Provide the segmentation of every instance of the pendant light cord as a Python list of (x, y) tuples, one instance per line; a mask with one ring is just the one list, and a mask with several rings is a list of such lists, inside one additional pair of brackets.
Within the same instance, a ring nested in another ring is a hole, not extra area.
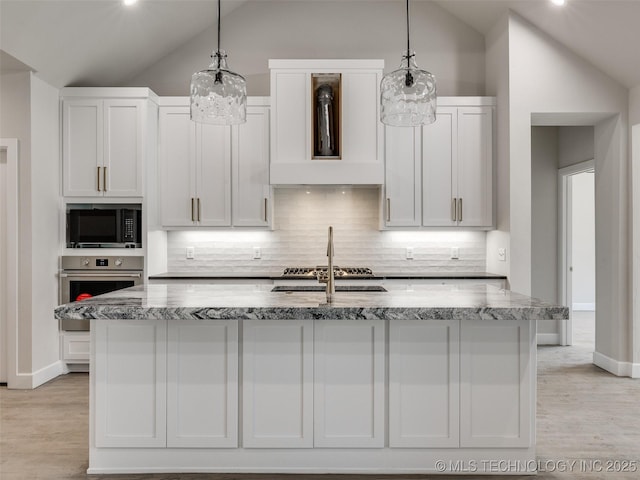
[(220, 41), (221, 21), (221, 0), (218, 0), (218, 14), (217, 35), (217, 49), (218, 57), (220, 54)]
[(408, 61), (411, 55), (410, 46), (410, 32), (409, 11), (409, 0), (406, 0), (406, 18), (407, 38), (407, 59)]
[(411, 67), (410, 60), (411, 56), (410, 43), (410, 33), (409, 26), (410, 28), (409, 15), (409, 0), (406, 0), (406, 16), (407, 38), (407, 53), (406, 51), (407, 66), (405, 80), (405, 87), (412, 87), (414, 83), (414, 79), (411, 73)]

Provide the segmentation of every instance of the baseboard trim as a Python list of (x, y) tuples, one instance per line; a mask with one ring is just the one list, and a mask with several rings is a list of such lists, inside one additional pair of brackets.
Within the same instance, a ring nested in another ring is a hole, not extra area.
[(604, 370), (617, 376), (623, 377), (640, 378), (640, 363), (620, 362), (598, 352), (593, 352), (593, 363)]
[(595, 303), (573, 303), (572, 310), (575, 311), (595, 311)]
[(561, 345), (561, 341), (560, 334), (554, 333), (537, 333), (537, 345)]
[(32, 373), (20, 373), (11, 378), (8, 384), (8, 388), (13, 389), (34, 389), (43, 384), (65, 373), (65, 367), (62, 361), (59, 360)]

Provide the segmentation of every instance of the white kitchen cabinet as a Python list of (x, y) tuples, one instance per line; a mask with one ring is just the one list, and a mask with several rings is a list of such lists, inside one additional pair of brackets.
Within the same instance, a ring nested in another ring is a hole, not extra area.
[(231, 222), (231, 193), (230, 182), (231, 160), (231, 127), (193, 123), (190, 118), (190, 110), (188, 106), (161, 106), (160, 111), (160, 132), (161, 224), (166, 227), (193, 226), (229, 226)]
[(161, 100), (160, 115), (160, 146), (159, 150), (160, 170), (161, 223), (163, 227), (194, 227), (269, 226), (271, 216), (269, 174), (269, 111), (268, 100), (261, 98), (248, 99), (247, 123), (236, 126), (225, 126), (198, 124), (190, 120), (189, 98), (185, 97), (168, 97)]
[(95, 390), (94, 395), (97, 415), (93, 420), (95, 424), (95, 443), (97, 447), (166, 447), (166, 342), (167, 320), (102, 320), (92, 322), (91, 333), (95, 347), (95, 356), (92, 360)]
[(385, 423), (384, 407), (385, 403), (385, 326), (383, 322), (362, 320), (316, 320), (314, 328), (314, 378), (315, 382), (314, 399), (314, 447), (333, 447), (380, 448), (384, 447)]
[[(270, 60), (271, 82), (271, 149), (270, 182), (275, 185), (298, 184), (382, 184), (384, 180), (383, 141), (383, 127), (379, 120), (379, 87), (382, 76), (383, 60)], [(314, 157), (314, 138), (313, 75), (340, 75), (336, 105), (339, 120), (335, 126), (339, 153), (338, 158)]]
[(90, 356), (90, 336), (89, 332), (83, 331), (63, 331), (60, 333), (61, 347), (61, 357), (64, 362), (70, 364), (88, 364)]
[(271, 208), (269, 204), (271, 196), (271, 188), (269, 184), (270, 133), (269, 129), (270, 121), (270, 111), (268, 100), (262, 99), (253, 99), (247, 106), (247, 123), (233, 127), (232, 134), (232, 186), (232, 221), (234, 226), (269, 226)]
[(436, 123), (415, 128), (397, 127), (385, 127), (385, 194), (383, 208), (385, 228), (404, 227), (463, 227), (492, 228), (493, 222), (493, 98), (439, 97)]
[(422, 189), (423, 193), (422, 222), (424, 226), (439, 227), (457, 226), (462, 227), (478, 227), (491, 228), (493, 223), (493, 107), (485, 105), (479, 106), (438, 106), (436, 123), (422, 127)]
[(418, 320), (390, 321), (389, 330), (389, 447), (442, 448), (459, 447), (459, 320), (443, 320), (428, 322)]
[(461, 321), (460, 346), (461, 353), (460, 366), (460, 446), (473, 448), (528, 447), (535, 444), (535, 381), (535, 356), (536, 322), (525, 320), (489, 320), (485, 321)]
[(304, 320), (243, 320), (243, 387), (242, 391), (243, 443), (244, 448), (313, 448), (313, 384), (314, 380), (313, 363), (313, 322)]
[(421, 140), (421, 130), (418, 126), (413, 128), (385, 126), (385, 202), (384, 206), (385, 218), (385, 226), (390, 227), (407, 227), (420, 226), (422, 222), (422, 202), (421, 165), (422, 161)]
[(63, 142), (63, 195), (70, 197), (141, 197), (144, 193), (143, 170), (146, 147), (146, 109), (148, 100), (139, 97), (149, 94), (147, 89), (126, 89), (144, 92), (134, 92), (139, 98), (107, 98), (95, 95), (118, 94), (111, 89), (79, 89), (75, 88), (62, 90)]
[(167, 395), (167, 447), (185, 447), (234, 448), (238, 446), (238, 320), (199, 321), (185, 320), (178, 322), (171, 322), (168, 326)]

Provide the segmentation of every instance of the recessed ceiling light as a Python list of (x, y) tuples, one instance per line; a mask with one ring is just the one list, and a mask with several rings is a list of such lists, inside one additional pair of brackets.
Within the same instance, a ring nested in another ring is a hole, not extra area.
[(123, 0), (123, 4), (126, 6), (131, 6), (138, 2), (136, 1), (138, 0)]
[(566, 4), (566, 0), (551, 0), (552, 3), (559, 6), (564, 6)]

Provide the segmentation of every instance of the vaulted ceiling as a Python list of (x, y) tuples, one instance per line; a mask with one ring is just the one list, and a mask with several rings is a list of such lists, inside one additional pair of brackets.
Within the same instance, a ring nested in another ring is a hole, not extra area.
[[(120, 0), (0, 0), (0, 51), (0, 71), (4, 72), (27, 67), (37, 71), (42, 78), (57, 87), (72, 85), (119, 85), (143, 71), (206, 29), (212, 28), (216, 19), (216, 0), (140, 0), (133, 8), (125, 8)], [(628, 88), (640, 85), (640, 63), (637, 51), (640, 41), (640, 0), (567, 0), (567, 6), (560, 8), (544, 0), (410, 0), (414, 2), (432, 1), (484, 35), (509, 8)], [(270, 2), (320, 2), (328, 0), (222, 0), (223, 16), (251, 1)], [(379, 1), (396, 1), (401, 12), (403, 7), (401, 0), (352, 0), (370, 4), (371, 9)]]

